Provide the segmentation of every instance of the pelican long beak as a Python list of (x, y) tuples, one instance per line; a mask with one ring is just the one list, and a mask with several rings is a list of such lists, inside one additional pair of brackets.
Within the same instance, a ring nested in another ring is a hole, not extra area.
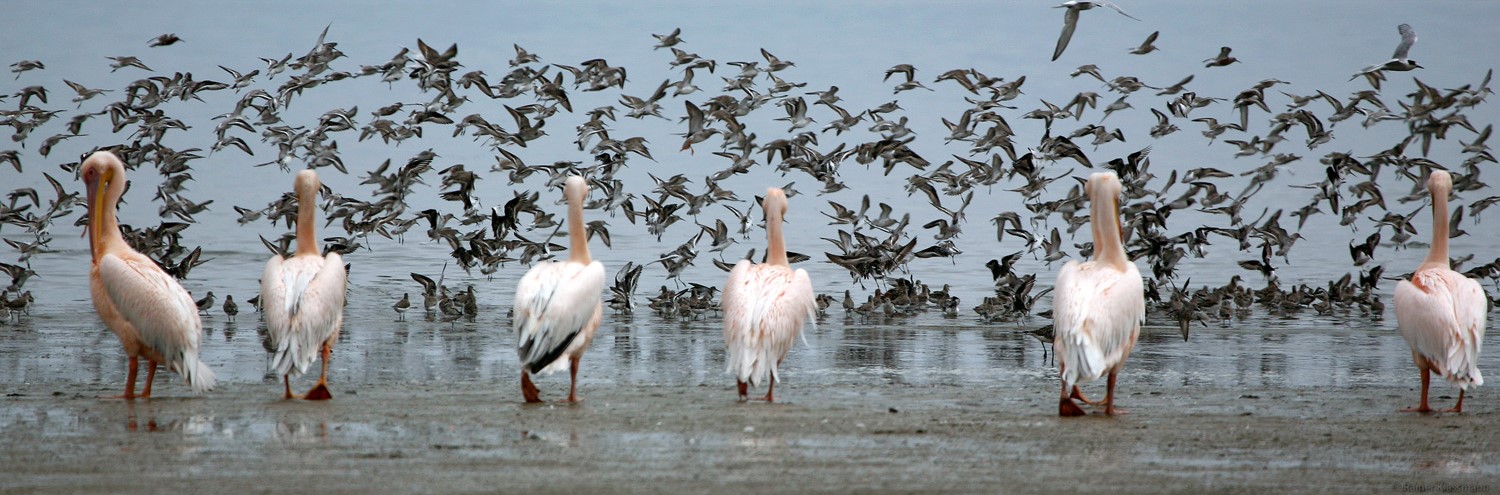
[[(85, 183), (87, 204), (90, 213), (88, 225), (85, 230), (80, 236), (92, 236), (93, 230), (93, 225), (95, 217), (92, 212), (95, 201), (97, 188), (95, 182), (90, 181)], [(90, 242), (92, 246), (92, 237), (91, 237)]]
[(105, 207), (104, 202), (103, 191), (107, 191), (110, 183), (114, 178), (113, 169), (105, 168), (95, 182), (87, 184), (87, 192), (90, 209), (90, 214), (88, 234), (90, 238), (91, 255), (94, 262), (98, 261), (100, 248), (98, 244), (99, 240), (102, 236), (101, 230), (103, 225), (102, 218)]
[(1123, 228), (1120, 203), (1119, 198), (1111, 198), (1114, 207), (1113, 209), (1114, 213), (1112, 219), (1116, 225), (1122, 245), (1126, 242), (1126, 233)]

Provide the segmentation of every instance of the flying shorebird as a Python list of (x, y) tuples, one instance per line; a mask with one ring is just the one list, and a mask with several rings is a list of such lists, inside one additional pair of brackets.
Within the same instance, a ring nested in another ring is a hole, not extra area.
[(1222, 46), (1218, 54), (1214, 57), (1204, 60), (1205, 67), (1223, 67), (1239, 61), (1237, 58), (1230, 55), (1232, 48), (1227, 46)]
[(1378, 90), (1380, 86), (1380, 81), (1384, 79), (1383, 71), (1395, 71), (1402, 72), (1422, 68), (1417, 62), (1408, 58), (1408, 52), (1417, 40), (1417, 35), (1412, 27), (1408, 24), (1403, 23), (1398, 26), (1398, 32), (1401, 36), (1401, 40), (1394, 52), (1391, 59), (1385, 62), (1366, 67), (1352, 76), (1350, 80), (1363, 76), (1367, 78), (1373, 87)]
[(94, 97), (107, 92), (111, 92), (112, 90), (89, 88), (78, 83), (64, 79), (65, 84), (75, 91), (77, 96), (72, 99), (72, 102), (79, 103), (79, 108), (81, 108), (81, 103)]
[(730, 272), (723, 293), (724, 335), (728, 353), (727, 370), (735, 375), (740, 400), (748, 399), (748, 389), (769, 378), (766, 402), (774, 402), (774, 385), (779, 379), (779, 366), (801, 331), (804, 320), (813, 320), (816, 327), (816, 301), (809, 276), (804, 269), (792, 270), (789, 266), (781, 225), (787, 208), (787, 198), (782, 189), (770, 188), (763, 201), (768, 239), (767, 256), (765, 263), (755, 264), (748, 260), (740, 260)]
[(1159, 35), (1159, 31), (1154, 31), (1138, 46), (1128, 52), (1132, 54), (1143, 55), (1153, 52), (1159, 49), (1153, 44), (1157, 39)]
[(298, 209), (296, 224), (297, 249), (290, 259), (275, 254), (266, 264), (261, 279), (261, 291), (269, 340), (274, 354), (271, 365), (284, 382), (284, 399), (294, 398), (290, 388), (290, 376), (305, 373), (315, 359), (321, 357), (322, 370), (316, 385), (300, 398), (308, 400), (327, 400), (332, 398), (326, 383), (329, 360), (340, 331), (347, 288), (347, 274), (341, 257), (336, 251), (321, 255), (315, 231), (318, 193), (321, 185), (315, 171), (303, 170), (296, 175), (294, 186)]
[(125, 167), (115, 155), (109, 152), (95, 152), (81, 166), (80, 176), (85, 181), (90, 208), (89, 236), (93, 262), (90, 273), (90, 291), (95, 308), (105, 325), (118, 336), (129, 359), (127, 382), (122, 399), (133, 399), (139, 357), (147, 359), (147, 377), (141, 397), (149, 399), (157, 363), (181, 375), (194, 390), (200, 392), (212, 389), (216, 383), (214, 373), (199, 358), (199, 345), (203, 338), (202, 324), (192, 298), (184, 288), (149, 258), (131, 248), (124, 239), (117, 220), (117, 206), (126, 186)]
[(601, 319), (605, 272), (603, 265), (590, 257), (583, 218), (583, 205), (588, 193), (587, 180), (578, 176), (571, 176), (566, 179), (564, 194), (568, 204), (567, 226), (570, 240), (569, 259), (565, 261), (546, 261), (533, 266), (519, 282), (515, 294), (512, 328), (519, 334), (517, 349), (521, 364), (521, 387), (526, 403), (541, 402), (538, 390), (530, 378), (531, 374), (546, 374), (567, 369), (571, 375), (568, 402), (576, 402), (576, 377), (581, 357), (593, 338)]
[(174, 33), (167, 33), (158, 36), (148, 41), (148, 47), (168, 46), (183, 41), (181, 38)]
[(1435, 373), (1461, 389), (1456, 405), (1445, 412), (1460, 412), (1467, 387), (1483, 385), (1483, 379), (1477, 364), (1486, 326), (1487, 296), (1479, 283), (1451, 269), (1448, 254), (1449, 223), (1448, 196), (1453, 187), (1450, 173), (1435, 169), (1427, 181), (1432, 200), (1433, 238), (1428, 255), (1407, 281), (1400, 281), (1395, 291), (1395, 307), (1399, 330), (1411, 348), (1414, 361), (1421, 374), (1421, 393), (1419, 405), (1405, 411), (1430, 412), (1428, 393), (1430, 373)]
[(9, 66), (12, 67), (11, 72), (15, 73), (17, 81), (23, 72), (40, 69), (45, 69), (45, 65), (40, 60), (22, 60), (12, 64)]
[(1108, 375), (1106, 396), (1103, 402), (1107, 416), (1115, 414), (1114, 401), (1116, 379), (1137, 340), (1145, 313), (1144, 290), (1139, 270), (1127, 256), (1121, 242), (1122, 229), (1119, 208), (1121, 184), (1113, 171), (1092, 174), (1085, 186), (1091, 209), (1089, 220), (1094, 244), (1094, 259), (1086, 262), (1069, 261), (1059, 273), (1053, 294), (1054, 347), (1062, 382), (1059, 413), (1063, 416), (1077, 416), (1086, 414), (1072, 399), (1078, 399), (1091, 404), (1079, 391), (1077, 384)]
[(105, 57), (112, 61), (110, 67), (112, 68), (111, 73), (125, 67), (134, 67), (149, 71), (153, 71), (136, 57), (132, 56), (115, 56), (113, 57)]
[(1055, 6), (1053, 8), (1066, 8), (1063, 29), (1059, 38), (1051, 60), (1056, 61), (1066, 49), (1076, 28), (1079, 17), (1079, 12), (1092, 9), (1101, 6), (1108, 7), (1125, 16), (1138, 21), (1138, 19), (1130, 15), (1111, 2), (1102, 0), (1071, 0)]

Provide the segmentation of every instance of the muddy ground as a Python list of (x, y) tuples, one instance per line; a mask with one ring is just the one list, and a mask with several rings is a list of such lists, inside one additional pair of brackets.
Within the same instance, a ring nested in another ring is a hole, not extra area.
[[(582, 403), (529, 406), (517, 402), (513, 383), (432, 383), (335, 388), (335, 401), (320, 403), (279, 400), (279, 386), (232, 382), (199, 397), (175, 383), (157, 388), (157, 398), (130, 402), (95, 397), (119, 392), (103, 386), (55, 383), (8, 386), (0, 403), (0, 473), (4, 492), (269, 492), (368, 493), (375, 492), (634, 493), (751, 492), (868, 493), (875, 492), (1262, 493), (1322, 491), (1359, 493), (1500, 491), (1495, 448), (1500, 445), (1500, 416), (1485, 393), (1467, 398), (1465, 414), (1420, 415), (1396, 411), (1417, 401), (1415, 387), (1320, 389), (1182, 389), (1122, 384), (1123, 417), (1057, 418), (1053, 386), (1039, 379), (1027, 389), (907, 385), (851, 386), (786, 384), (776, 404), (738, 403), (730, 386), (589, 385), (581, 388)], [(562, 396), (566, 382), (553, 376), (542, 383), (545, 398)], [(1434, 403), (1447, 407), (1454, 398), (1447, 388), (1434, 390)], [(1103, 394), (1098, 384), (1085, 391)]]

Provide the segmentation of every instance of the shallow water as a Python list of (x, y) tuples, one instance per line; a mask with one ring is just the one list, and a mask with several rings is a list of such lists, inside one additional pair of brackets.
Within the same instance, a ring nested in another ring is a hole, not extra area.
[[(804, 333), (807, 344), (796, 344), (782, 368), (787, 387), (808, 384), (864, 386), (886, 384), (964, 386), (1018, 383), (1056, 375), (1049, 347), (1026, 332), (1041, 322), (983, 324), (970, 317), (946, 319), (935, 314), (898, 320), (881, 317), (845, 317), (837, 308)], [(1406, 341), (1390, 329), (1324, 326), (1262, 327), (1239, 323), (1229, 327), (1195, 327), (1189, 342), (1181, 339), (1175, 326), (1147, 326), (1123, 376), (1126, 383), (1191, 387), (1349, 387), (1416, 382)], [(352, 290), (345, 326), (330, 369), (333, 382), (371, 386), (394, 382), (441, 383), (450, 381), (499, 383), (500, 393), (510, 393), (519, 367), (504, 305), (483, 305), (480, 316), (445, 324), (415, 310), (402, 322), (385, 305), (391, 294), (368, 286)], [(623, 315), (608, 311), (578, 375), (583, 389), (612, 385), (687, 386), (726, 384), (722, 330), (716, 317), (674, 321), (652, 314)], [(79, 382), (80, 386), (114, 387), (124, 381), (125, 359), (117, 341), (90, 313), (53, 313), (51, 303), (5, 326), (5, 338), (0, 341), (0, 384)], [(269, 379), (258, 330), (264, 325), (248, 307), (233, 323), (217, 311), (204, 319), (207, 335), (202, 354), (221, 381), (252, 383)], [(1496, 357), (1483, 354), (1480, 368), (1493, 369)], [(544, 388), (561, 387), (566, 379), (544, 379)], [(86, 311), (87, 301), (74, 301), (75, 311)]]

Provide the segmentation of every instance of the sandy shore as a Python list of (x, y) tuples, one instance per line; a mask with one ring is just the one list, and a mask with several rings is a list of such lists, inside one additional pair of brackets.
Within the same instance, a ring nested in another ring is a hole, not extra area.
[[(512, 383), (416, 384), (336, 389), (330, 403), (282, 402), (273, 385), (233, 383), (195, 398), (175, 384), (159, 390), (158, 398), (129, 402), (93, 397), (118, 391), (61, 383), (12, 385), (0, 405), (0, 470), (5, 492), (286, 492), (307, 489), (320, 493), (421, 492), (672, 493), (749, 491), (862, 493), (879, 492), (1261, 493), (1323, 491), (1356, 493), (1500, 491), (1500, 471), (1492, 455), (1500, 440), (1500, 417), (1483, 393), (1466, 400), (1466, 414), (1415, 415), (1395, 411), (1416, 401), (1412, 387), (1321, 389), (1237, 389), (1125, 388), (1119, 404), (1131, 413), (1122, 417), (1057, 418), (1053, 389), (1040, 381), (1024, 390), (968, 387), (786, 385), (780, 404), (736, 403), (730, 386), (590, 386), (581, 390), (584, 403), (528, 406), (516, 402)], [(1448, 389), (1435, 389), (1435, 404), (1451, 405)], [(542, 388), (557, 397), (556, 380)]]

